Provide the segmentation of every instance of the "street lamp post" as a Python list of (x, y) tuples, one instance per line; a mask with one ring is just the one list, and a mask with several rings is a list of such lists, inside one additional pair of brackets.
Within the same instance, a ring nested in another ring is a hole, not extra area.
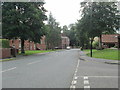
[(92, 58), (92, 38), (90, 38), (90, 55)]
[[(91, 23), (90, 27), (91, 31), (92, 29), (92, 4), (93, 0), (91, 0), (91, 4), (90, 7), (91, 5), (90, 16), (90, 25)], [(90, 55), (92, 58), (92, 43), (93, 41), (91, 36), (90, 41)]]

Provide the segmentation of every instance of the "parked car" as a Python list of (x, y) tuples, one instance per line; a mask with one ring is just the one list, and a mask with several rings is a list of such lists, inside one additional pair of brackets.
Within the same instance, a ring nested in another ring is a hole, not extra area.
[(59, 49), (59, 47), (55, 47), (54, 49)]
[(70, 46), (67, 46), (66, 49), (69, 50), (70, 50)]

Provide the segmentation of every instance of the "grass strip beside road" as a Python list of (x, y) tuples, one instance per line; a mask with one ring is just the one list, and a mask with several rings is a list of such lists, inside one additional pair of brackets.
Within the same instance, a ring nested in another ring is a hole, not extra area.
[(6, 58), (8, 59), (4, 59), (0, 60), (0, 62), (8, 61), (15, 60), (15, 58)]
[[(120, 50), (116, 49), (109, 49), (97, 50), (93, 49), (93, 57), (96, 58), (108, 59), (113, 60), (119, 60), (118, 57), (119, 59), (118, 55), (119, 56), (118, 54), (120, 53)], [(89, 56), (90, 56), (90, 50), (86, 49), (88, 50), (84, 50), (85, 53)]]
[[(26, 56), (39, 53), (43, 53), (55, 51), (59, 51), (57, 50), (28, 50), (30, 51), (25, 51), (25, 54), (21, 54), (20, 51), (18, 55), (21, 55)], [(15, 58), (8, 58), (4, 59), (1, 59), (0, 62), (9, 61), (17, 59)]]
[[(91, 53), (90, 52), (90, 49), (84, 49), (83, 51), (87, 54)], [(92, 52), (96, 52), (98, 50), (94, 49), (93, 48)]]
[(25, 54), (21, 54), (21, 52), (19, 52), (19, 55), (26, 55), (24, 56), (35, 54), (40, 53), (44, 53), (49, 52), (56, 51), (58, 50), (28, 50), (30, 51), (25, 51)]

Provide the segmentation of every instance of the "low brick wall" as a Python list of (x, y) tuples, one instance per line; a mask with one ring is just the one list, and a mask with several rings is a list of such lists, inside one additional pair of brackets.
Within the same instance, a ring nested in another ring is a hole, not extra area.
[(11, 57), (11, 52), (10, 48), (0, 48), (0, 59), (8, 58)]

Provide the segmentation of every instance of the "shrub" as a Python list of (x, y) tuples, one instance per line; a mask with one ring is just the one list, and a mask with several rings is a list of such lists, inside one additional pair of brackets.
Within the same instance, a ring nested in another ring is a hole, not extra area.
[(0, 39), (0, 48), (9, 48), (9, 40), (5, 39)]
[(98, 41), (94, 41), (96, 42), (92, 42), (94, 43), (92, 44), (94, 49), (98, 47), (99, 46), (99, 42)]
[(118, 48), (117, 44), (116, 46), (115, 44), (114, 48)]

